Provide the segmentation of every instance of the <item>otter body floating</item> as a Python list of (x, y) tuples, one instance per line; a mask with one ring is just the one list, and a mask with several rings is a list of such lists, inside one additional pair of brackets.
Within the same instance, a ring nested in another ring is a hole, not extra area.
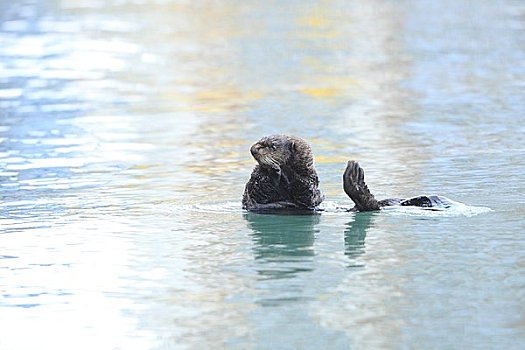
[[(257, 163), (245, 188), (242, 203), (243, 209), (254, 211), (274, 211), (311, 212), (319, 210), (318, 206), (323, 201), (324, 197), (319, 188), (318, 176), (313, 164), (313, 157), (311, 149), (307, 142), (298, 137), (283, 135), (271, 135), (260, 140), (251, 147), (250, 151)], [(410, 206), (428, 208), (447, 208), (450, 204), (446, 198), (438, 196), (419, 196), (407, 199), (394, 198), (377, 201), (364, 181), (364, 171), (356, 161), (349, 161), (343, 176), (343, 187), (345, 192), (356, 205), (347, 211), (373, 211), (389, 206)]]

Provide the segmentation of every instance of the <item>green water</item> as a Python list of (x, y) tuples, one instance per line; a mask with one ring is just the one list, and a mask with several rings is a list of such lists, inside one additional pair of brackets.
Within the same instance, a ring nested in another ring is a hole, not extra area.
[[(267, 1), (22, 1), (0, 1), (0, 349), (524, 349), (525, 339), (525, 4), (521, 1)], [(249, 153), (250, 144), (271, 133), (297, 134), (311, 143), (327, 209), (352, 205), (342, 190), (341, 177), (348, 158), (361, 161), (369, 186), (378, 198), (439, 194), (463, 204), (443, 212), (400, 209), (355, 214), (328, 210), (319, 216), (261, 216), (240, 210), (243, 188), (255, 163)]]

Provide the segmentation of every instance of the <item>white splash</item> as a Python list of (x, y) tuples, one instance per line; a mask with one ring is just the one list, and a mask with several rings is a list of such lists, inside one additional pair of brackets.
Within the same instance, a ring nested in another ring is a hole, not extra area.
[(446, 217), (461, 216), (470, 217), (493, 211), (491, 208), (478, 206), (471, 206), (460, 202), (454, 201), (445, 197), (440, 197), (446, 200), (447, 206), (426, 208), (411, 206), (391, 206), (382, 208), (381, 210), (390, 215), (416, 216), (429, 217)]

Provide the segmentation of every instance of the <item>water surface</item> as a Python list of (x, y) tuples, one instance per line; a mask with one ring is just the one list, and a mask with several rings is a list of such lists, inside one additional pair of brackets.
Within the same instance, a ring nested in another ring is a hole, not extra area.
[[(461, 1), (278, 1), (44, 1), (0, 1), (0, 349), (438, 349), (522, 349), (525, 345), (525, 84), (525, 5), (520, 1), (479, 2)], [(352, 205), (341, 189), (341, 177), (347, 159), (358, 159), (377, 198), (439, 193), (465, 205), (461, 210), (434, 212), (398, 210), (369, 213), (330, 212), (312, 216), (257, 215), (240, 210), (240, 198), (254, 163), (248, 151), (254, 141), (272, 132), (302, 135), (311, 143), (328, 206)]]

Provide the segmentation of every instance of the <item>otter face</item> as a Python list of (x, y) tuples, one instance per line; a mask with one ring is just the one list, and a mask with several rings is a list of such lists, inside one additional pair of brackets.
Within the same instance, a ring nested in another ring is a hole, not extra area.
[(283, 165), (285, 165), (292, 156), (293, 147), (293, 143), (291, 139), (284, 135), (272, 135), (261, 139), (250, 148), (251, 153), (260, 166), (273, 169), (279, 171)]

